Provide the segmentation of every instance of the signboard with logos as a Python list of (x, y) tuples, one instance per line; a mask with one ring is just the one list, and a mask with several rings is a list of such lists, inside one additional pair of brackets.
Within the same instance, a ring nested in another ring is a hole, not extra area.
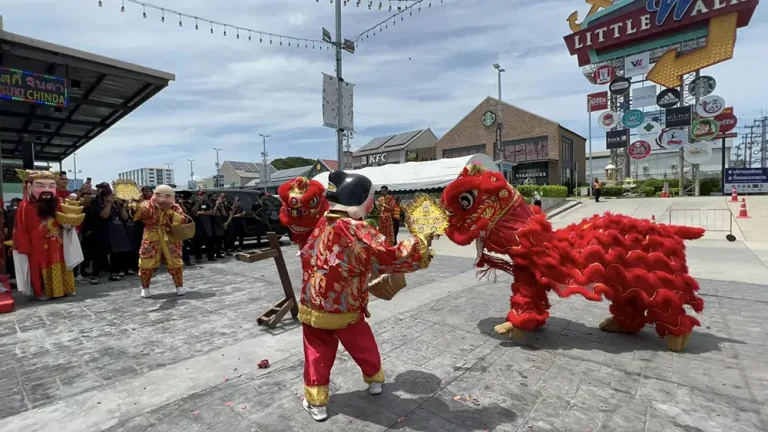
[(729, 193), (735, 185), (737, 193), (763, 193), (768, 192), (768, 168), (726, 168), (725, 173), (724, 192)]
[(607, 65), (603, 65), (596, 69), (593, 73), (593, 80), (596, 85), (604, 85), (609, 83), (613, 80), (615, 75), (613, 67)]
[(618, 149), (627, 147), (629, 143), (629, 129), (621, 129), (619, 130), (608, 131), (606, 134), (606, 149), (610, 150), (613, 149)]
[(690, 129), (690, 135), (693, 140), (709, 140), (713, 138), (718, 134), (719, 130), (719, 123), (712, 119), (703, 118), (705, 119), (699, 119), (693, 122), (693, 124)]
[(733, 114), (733, 107), (727, 107), (721, 113), (713, 118), (719, 123), (719, 134), (724, 134), (729, 132), (733, 130), (737, 125), (738, 121), (737, 117)]
[(587, 102), (588, 112), (602, 111), (608, 109), (608, 91), (601, 91), (603, 92), (592, 93), (587, 96)]
[(619, 96), (626, 94), (629, 90), (631, 86), (631, 80), (627, 78), (623, 77), (616, 77), (610, 82), (609, 89), (610, 93), (614, 95)]
[(638, 108), (656, 105), (656, 101), (657, 89), (656, 85), (649, 85), (651, 86), (639, 87), (632, 90), (632, 107)]
[(607, 130), (611, 129), (617, 125), (619, 121), (618, 113), (614, 111), (609, 110), (602, 113), (598, 118), (598, 124), (603, 128)]
[[(338, 91), (338, 79), (334, 76), (323, 73), (322, 98), (322, 109), (324, 126), (339, 130), (338, 123), (338, 112), (339, 108)], [(354, 132), (354, 111), (353, 107), (354, 89), (354, 84), (344, 81), (342, 83), (342, 122), (341, 129)]]
[(365, 155), (361, 156), (361, 165), (384, 164), (386, 164), (388, 160), (388, 153), (381, 153), (377, 154)]
[(3, 67), (0, 67), (0, 99), (60, 107), (67, 107), (69, 100), (67, 80), (63, 78)]
[(629, 77), (646, 74), (650, 69), (650, 52), (645, 52), (625, 57), (624, 76)]
[[(648, 80), (667, 87), (677, 87), (681, 85), (683, 75), (729, 59), (733, 56), (737, 28), (748, 26), (760, 0), (666, 0), (606, 1), (588, 0), (592, 5), (588, 15), (596, 15), (580, 24), (576, 22), (579, 13), (574, 12), (567, 19), (572, 32), (563, 39), (571, 55), (576, 56), (579, 66), (626, 57), (657, 49), (665, 50), (647, 74)], [(707, 29), (707, 43), (690, 54), (680, 55), (676, 42), (702, 29)], [(610, 13), (600, 12), (602, 8), (609, 8)]]
[(696, 112), (700, 117), (709, 118), (715, 117), (721, 113), (722, 113), (725, 108), (725, 102), (723, 98), (719, 96), (714, 95), (710, 95), (700, 99), (696, 104)]
[(712, 94), (716, 87), (716, 81), (713, 77), (709, 76), (700, 76), (691, 81), (688, 87), (688, 93), (695, 97), (702, 98)]
[(676, 127), (684, 127), (691, 126), (692, 122), (692, 113), (691, 106), (687, 105), (687, 106), (680, 107), (667, 109), (665, 112), (665, 126), (669, 128)]
[(647, 158), (651, 154), (652, 148), (651, 144), (644, 140), (636, 140), (629, 146), (627, 151), (630, 158), (636, 160), (641, 160)]
[(667, 88), (658, 93), (656, 99), (656, 103), (662, 108), (672, 108), (678, 105), (682, 97), (681, 93), (678, 89), (672, 88)]
[(661, 125), (655, 121), (646, 119), (637, 129), (638, 138), (645, 140), (651, 141), (655, 141), (660, 134), (662, 129)]
[(628, 111), (624, 114), (622, 118), (622, 122), (626, 128), (631, 129), (637, 128), (639, 126), (644, 122), (645, 118), (644, 114), (641, 110), (633, 109)]
[(688, 132), (686, 128), (671, 128), (663, 131), (660, 140), (661, 144), (666, 148), (671, 149), (680, 149), (689, 144), (689, 136)]

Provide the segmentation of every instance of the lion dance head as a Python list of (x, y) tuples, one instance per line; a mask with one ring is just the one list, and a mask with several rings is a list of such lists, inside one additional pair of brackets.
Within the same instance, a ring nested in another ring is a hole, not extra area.
[(447, 185), (443, 192), (441, 201), (449, 216), (449, 226), (444, 233), (453, 242), (463, 246), (475, 241), (478, 249), (478, 260), (484, 249), (496, 253), (503, 253), (510, 245), (510, 240), (515, 238), (514, 234), (529, 223), (530, 218), (539, 213), (526, 203), (522, 195), (508, 183), (501, 173), (490, 171), (479, 165), (467, 165), (456, 180)]
[(317, 181), (308, 179), (304, 177), (298, 177), (293, 180), (280, 186), (278, 190), (278, 194), (282, 202), (280, 214), (280, 221), (284, 226), (288, 227), (293, 234), (293, 240), (302, 247), (322, 216), (328, 211), (329, 205), (324, 195), (324, 187)]

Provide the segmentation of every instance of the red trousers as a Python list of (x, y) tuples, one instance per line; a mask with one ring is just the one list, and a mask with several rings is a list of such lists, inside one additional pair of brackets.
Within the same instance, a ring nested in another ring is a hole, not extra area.
[(305, 387), (305, 398), (311, 406), (327, 406), (329, 395), (330, 373), (336, 357), (339, 340), (362, 371), (363, 377), (366, 383), (378, 382), (383, 384), (384, 378), (378, 347), (370, 327), (361, 317), (361, 320), (342, 329), (332, 330), (318, 329), (303, 323), (303, 338), (305, 361), (304, 375)]

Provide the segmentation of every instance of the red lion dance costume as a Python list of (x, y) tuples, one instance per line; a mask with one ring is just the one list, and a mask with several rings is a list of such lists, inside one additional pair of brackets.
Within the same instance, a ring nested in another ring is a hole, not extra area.
[[(465, 168), (456, 180), (447, 186), (442, 195), (442, 203), (449, 214), (449, 227), (445, 233), (453, 242), (464, 246), (476, 240), (478, 252), (476, 266), (502, 270), (513, 276), (511, 309), (507, 316), (507, 322), (494, 328), (499, 333), (520, 336), (523, 331), (530, 331), (543, 326), (549, 315), (548, 291), (553, 291), (561, 297), (579, 294), (591, 301), (610, 300), (610, 317), (599, 326), (604, 331), (631, 333), (638, 332), (647, 324), (653, 324), (660, 337), (668, 336), (668, 349), (680, 352), (687, 344), (693, 327), (700, 325), (699, 321), (686, 313), (684, 306), (689, 305), (697, 314), (703, 311), (703, 300), (696, 295), (700, 285), (688, 274), (683, 240), (699, 239), (705, 231), (699, 228), (655, 224), (648, 220), (619, 215), (594, 216), (555, 232), (541, 211), (526, 204), (521, 194), (508, 183), (500, 173), (488, 171), (477, 164)], [(508, 257), (511, 261), (491, 256), (488, 252)]]
[(278, 194), (282, 202), (280, 213), (280, 221), (282, 225), (288, 227), (292, 234), (292, 241), (302, 249), (320, 219), (330, 208), (324, 194), (325, 190), (322, 184), (315, 180), (310, 180), (304, 177), (298, 177), (293, 180), (280, 186), (278, 190)]

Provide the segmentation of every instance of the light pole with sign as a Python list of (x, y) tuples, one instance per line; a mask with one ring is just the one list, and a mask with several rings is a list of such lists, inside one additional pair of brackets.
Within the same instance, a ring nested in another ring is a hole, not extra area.
[(492, 66), (497, 70), (498, 84), (498, 98), (497, 119), (497, 123), (496, 144), (497, 150), (501, 160), (502, 158), (503, 160), (502, 142), (503, 120), (502, 119), (502, 87), (501, 74), (506, 71), (497, 63)]
[(268, 176), (267, 165), (267, 157), (268, 155), (266, 147), (266, 138), (270, 137), (269, 135), (257, 134), (263, 138), (263, 150), (262, 154), (263, 164), (263, 176), (264, 188), (265, 194), (267, 191), (267, 181)]

